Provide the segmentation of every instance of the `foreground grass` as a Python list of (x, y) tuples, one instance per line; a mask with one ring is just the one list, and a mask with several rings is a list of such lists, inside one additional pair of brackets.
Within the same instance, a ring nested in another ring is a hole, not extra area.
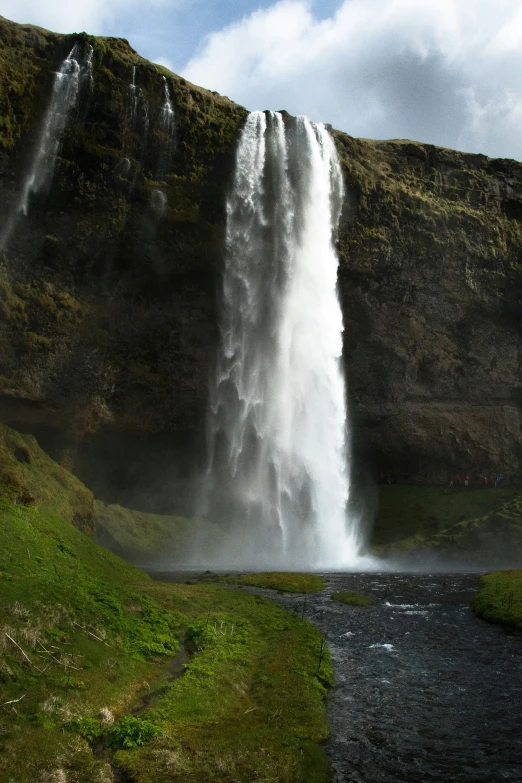
[[(328, 656), (321, 655), (322, 639), (316, 628), (265, 598), (211, 584), (181, 585), (154, 582), (138, 569), (99, 546), (45, 503), (44, 494), (27, 493), (21, 473), (17, 486), (0, 484), (0, 739), (1, 783), (112, 783), (114, 767), (124, 770), (135, 783), (223, 781), (258, 781), (323, 783), (330, 779), (329, 765), (320, 744), (328, 734), (323, 700), (333, 676)], [(191, 652), (182, 676), (174, 680), (172, 674), (182, 645)], [(70, 488), (56, 465), (55, 476), (66, 493), (79, 490), (75, 484)], [(28, 463), (36, 486), (34, 463), (40, 458), (33, 443)], [(20, 446), (13, 434), (13, 448)]]
[[(111, 723), (121, 728), (115, 762), (138, 783), (157, 781), (247, 780), (294, 781), (327, 781), (329, 768), (319, 743), (328, 737), (323, 700), (332, 675), (328, 659), (320, 664), (321, 636), (312, 626), (264, 598), (212, 585), (178, 585), (155, 583), (137, 569), (103, 549), (52, 512), (18, 504), (5, 490), (0, 509), (1, 582), (0, 635), (0, 740), (4, 762), (0, 780), (18, 783), (74, 779), (80, 783), (110, 780), (108, 762), (94, 758), (89, 742), (119, 737)], [(151, 691), (159, 691), (138, 717), (148, 742), (132, 748), (135, 728), (119, 723)], [(183, 677), (169, 682), (168, 669), (184, 636), (194, 653)]]
[(284, 592), (303, 593), (310, 594), (319, 592), (325, 588), (324, 580), (320, 577), (312, 574), (288, 572), (266, 572), (259, 573), (220, 577), (219, 581), (229, 584), (252, 586), (276, 590)]
[(482, 589), (473, 597), (471, 604), (474, 611), (481, 617), (489, 621), (522, 631), (522, 570), (511, 570), (509, 571), (497, 571), (482, 577)]
[(374, 605), (375, 602), (369, 597), (358, 593), (343, 591), (345, 592), (338, 592), (331, 595), (331, 599), (351, 606), (361, 607)]

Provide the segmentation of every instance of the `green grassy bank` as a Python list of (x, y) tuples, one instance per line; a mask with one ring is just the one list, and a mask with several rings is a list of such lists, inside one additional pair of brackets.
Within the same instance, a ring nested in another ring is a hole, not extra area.
[[(0, 740), (2, 783), (111, 783), (118, 768), (136, 783), (223, 781), (329, 781), (329, 766), (320, 744), (328, 735), (323, 699), (333, 676), (328, 658), (321, 656), (321, 637), (314, 627), (265, 598), (211, 584), (182, 585), (153, 582), (146, 574), (96, 544), (88, 535), (74, 527), (39, 490), (36, 479), (30, 494), (24, 483), (24, 472), (35, 472), (38, 460), (46, 460), (36, 444), (3, 427), (5, 445), (4, 463), (14, 460), (0, 491)], [(54, 466), (57, 494), (61, 494), (60, 507), (80, 489), (59, 466)], [(188, 654), (183, 665), (178, 653), (183, 647)]]
[(352, 606), (359, 607), (371, 606), (375, 604), (374, 600), (368, 596), (352, 592), (343, 591), (334, 593), (330, 596), (332, 600)]
[(311, 574), (292, 572), (265, 572), (263, 573), (253, 573), (234, 576), (228, 576), (220, 577), (218, 581), (230, 584), (251, 586), (276, 590), (284, 592), (311, 594), (319, 592), (325, 588), (325, 582), (321, 577)]
[(473, 598), (471, 604), (474, 611), (484, 619), (522, 632), (522, 570), (510, 570), (494, 572), (482, 577), (482, 588)]

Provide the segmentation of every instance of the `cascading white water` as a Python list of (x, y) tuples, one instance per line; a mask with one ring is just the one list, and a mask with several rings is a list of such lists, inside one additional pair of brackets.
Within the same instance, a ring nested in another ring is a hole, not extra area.
[(162, 176), (166, 174), (170, 167), (174, 145), (175, 116), (167, 78), (163, 75), (164, 100), (161, 111), (161, 122), (160, 124), (162, 135), (158, 152), (156, 172), (158, 176)]
[(44, 188), (49, 182), (53, 175), (56, 157), (69, 112), (74, 105), (78, 95), (81, 69), (80, 62), (81, 53), (79, 44), (75, 44), (68, 57), (64, 60), (55, 76), (50, 102), (45, 117), (40, 137), (28, 176), (24, 182), (20, 202), (19, 211), (27, 214), (29, 198), (31, 193), (35, 193)]
[(94, 84), (93, 69), (93, 60), (94, 50), (92, 46), (89, 46), (87, 54), (84, 59), (82, 68), (81, 73), (81, 77), (87, 85), (88, 92), (92, 92)]
[(31, 193), (36, 193), (48, 186), (52, 179), (57, 154), (69, 112), (76, 103), (79, 91), (81, 76), (85, 75), (91, 86), (92, 80), (92, 46), (82, 65), (80, 64), (81, 56), (81, 46), (77, 43), (63, 62), (55, 76), (50, 101), (44, 117), (42, 128), (35, 149), (34, 155), (22, 186), (18, 200), (8, 220), (0, 239), (0, 250), (4, 249), (10, 237), (17, 218), (21, 214), (27, 215)]
[(136, 83), (136, 66), (133, 66), (132, 73), (132, 81), (128, 89), (128, 103), (127, 110), (130, 130), (135, 130), (136, 124), (138, 101), (138, 96), (139, 92)]
[(162, 129), (169, 137), (173, 134), (174, 128), (174, 112), (168, 84), (166, 77), (163, 75), (164, 95), (164, 102), (162, 108)]
[(343, 197), (342, 176), (334, 144), (326, 128), (302, 117), (284, 122), (281, 113), (250, 113), (238, 145), (234, 185), (228, 201), (221, 343), (215, 384), (212, 390), (210, 424), (210, 462), (206, 491), (208, 516), (234, 528), (237, 547), (216, 557), (225, 566), (341, 567), (355, 564), (360, 546), (358, 524), (348, 519), (349, 475), (345, 386), (341, 366), (343, 321), (337, 294), (337, 259), (334, 243)]
[(137, 67), (134, 65), (132, 69), (132, 79), (128, 89), (126, 110), (126, 114), (128, 129), (139, 134), (139, 140), (137, 144), (134, 140), (128, 138), (124, 146), (124, 150), (136, 153), (139, 160), (143, 161), (146, 155), (149, 137), (150, 119), (149, 104), (143, 89), (136, 85)]

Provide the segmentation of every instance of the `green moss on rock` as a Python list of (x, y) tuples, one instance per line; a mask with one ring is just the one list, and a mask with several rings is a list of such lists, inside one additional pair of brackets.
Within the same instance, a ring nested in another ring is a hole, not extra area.
[(357, 607), (370, 606), (375, 605), (373, 599), (367, 596), (353, 592), (343, 591), (334, 593), (330, 596), (332, 600), (348, 605)]

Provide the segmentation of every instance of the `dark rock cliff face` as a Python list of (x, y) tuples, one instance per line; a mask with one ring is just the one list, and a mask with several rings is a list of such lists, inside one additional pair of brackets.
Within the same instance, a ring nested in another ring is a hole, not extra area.
[[(50, 188), (33, 196), (26, 216), (20, 216), (0, 259), (0, 419), (37, 436), (42, 446), (74, 471), (103, 499), (158, 510), (190, 510), (191, 478), (202, 464), (208, 381), (217, 346), (220, 275), (224, 249), (225, 199), (233, 168), (236, 141), (247, 111), (226, 98), (202, 89), (139, 57), (124, 40), (55, 35), (39, 29), (15, 25), (0, 18), (0, 227), (12, 216), (48, 102), (56, 69), (77, 40), (85, 52), (93, 45), (93, 89), (85, 89), (69, 116)], [(339, 238), (341, 298), (345, 320), (345, 355), (356, 456), (375, 473), (384, 469), (406, 480), (445, 481), (450, 470), (515, 473), (519, 470), (522, 384), (519, 366), (522, 266), (522, 166), (514, 161), (496, 160), (404, 141), (373, 142), (334, 132), (345, 175), (346, 197)], [(162, 155), (166, 142), (161, 120), (166, 76), (176, 117), (176, 135), (166, 164)], [(135, 123), (129, 121), (129, 89), (135, 64), (140, 98)], [(157, 191), (167, 196), (164, 211)]]
[(345, 346), (357, 448), (371, 455), (377, 468), (411, 479), (445, 481), (451, 471), (517, 474), (522, 454), (520, 424), (522, 380), (520, 364), (522, 300), (522, 164), (508, 160), (499, 160), (403, 141), (366, 143), (337, 133), (336, 137), (346, 173), (347, 201), (340, 239), (340, 287), (346, 327)]

